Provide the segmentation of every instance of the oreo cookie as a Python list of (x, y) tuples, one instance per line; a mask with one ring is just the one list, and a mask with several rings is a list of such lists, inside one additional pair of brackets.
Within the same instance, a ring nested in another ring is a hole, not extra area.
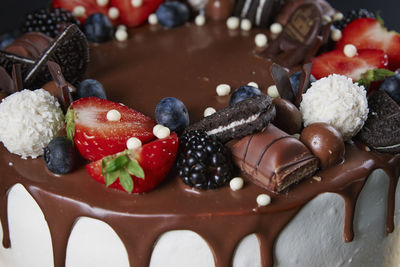
[(395, 153), (400, 153), (400, 106), (385, 92), (380, 90), (373, 93), (368, 100), (369, 111), (368, 118), (365, 123), (358, 136), (360, 140), (372, 149), (380, 152)]
[(188, 127), (186, 131), (197, 130), (204, 130), (209, 135), (214, 135), (223, 143), (236, 138), (240, 138), (260, 131), (267, 126), (270, 121), (274, 119), (276, 113), (275, 108), (270, 97), (264, 94), (262, 94), (249, 99), (244, 100), (234, 105), (221, 110), (211, 115)]
[(63, 73), (67, 81), (74, 83), (82, 78), (87, 68), (89, 57), (89, 49), (85, 35), (80, 31), (78, 26), (73, 24), (64, 29), (64, 30), (36, 59), (29, 58), (36, 54), (29, 53), (29, 56), (23, 56), (5, 51), (0, 51), (0, 65), (6, 69), (8, 73), (12, 73), (12, 68), (14, 64), (21, 64), (21, 72), (23, 79), (23, 87), (33, 89), (39, 88), (52, 79), (46, 65), (49, 60), (53, 61), (60, 65)]

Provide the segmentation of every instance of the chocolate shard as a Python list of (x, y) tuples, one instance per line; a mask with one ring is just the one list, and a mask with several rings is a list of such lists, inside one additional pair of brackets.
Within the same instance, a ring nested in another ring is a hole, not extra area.
[(385, 91), (377, 90), (368, 99), (369, 115), (363, 127), (358, 135), (358, 138), (372, 149), (380, 152), (393, 153), (400, 153), (400, 107)]
[(295, 97), (294, 104), (297, 107), (299, 107), (302, 100), (302, 95), (307, 91), (310, 81), (310, 80), (312, 69), (313, 64), (311, 62), (304, 64), (302, 67), (302, 75), (299, 87), (299, 89)]
[(21, 70), (21, 64), (18, 63), (13, 65), (12, 73), (12, 77), (14, 86), (14, 91), (18, 92), (19, 91), (23, 90), (23, 86)]
[(289, 101), (292, 102), (294, 101), (294, 94), (292, 86), (289, 77), (289, 73), (286, 69), (279, 65), (275, 63), (273, 63), (270, 69), (271, 75), (274, 81), (280, 96), (280, 97)]
[(59, 89), (58, 97), (57, 98), (62, 102), (61, 104), (64, 112), (66, 112), (68, 108), (72, 102), (72, 96), (69, 90), (69, 87), (62, 73), (61, 68), (58, 64), (52, 61), (48, 61), (47, 64), (48, 67), (52, 77), (56, 84), (58, 89)]
[(240, 138), (253, 133), (261, 131), (275, 116), (276, 112), (271, 98), (266, 95), (262, 94), (252, 98), (244, 100), (234, 105), (221, 110), (189, 126), (185, 131), (198, 130), (204, 130), (209, 135), (215, 135), (220, 141), (224, 143), (235, 138)]
[(8, 73), (4, 68), (0, 66), (0, 88), (2, 93), (5, 93), (10, 94), (14, 92), (14, 83), (12, 79)]
[(275, 192), (281, 192), (290, 186), (306, 178), (310, 177), (317, 171), (319, 162), (317, 158), (313, 155), (303, 143), (296, 138), (287, 134), (276, 127), (271, 123), (263, 131), (254, 135), (247, 136), (240, 140), (235, 140), (228, 143), (228, 146), (231, 150), (235, 162), (240, 168), (253, 182), (266, 189)]
[(59, 35), (35, 63), (35, 64), (28, 72), (24, 79), (25, 86), (29, 88), (38, 88), (47, 82), (53, 80), (47, 68), (47, 62), (50, 60), (55, 62), (62, 67), (61, 68), (66, 80), (72, 83), (81, 80), (86, 70), (89, 58), (89, 52), (87, 40), (84, 34), (80, 31), (78, 26), (74, 24), (71, 24)]

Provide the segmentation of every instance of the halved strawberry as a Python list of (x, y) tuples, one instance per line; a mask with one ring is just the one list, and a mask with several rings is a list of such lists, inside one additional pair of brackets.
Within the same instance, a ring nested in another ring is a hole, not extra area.
[(384, 51), (388, 55), (389, 61), (389, 69), (394, 70), (400, 67), (400, 34), (394, 31), (388, 31), (377, 19), (369, 18), (360, 18), (348, 24), (342, 31), (342, 37), (336, 45), (336, 49), (342, 50), (346, 44), (353, 44), (359, 49), (379, 49)]
[(120, 13), (120, 19), (126, 26), (130, 27), (134, 27), (139, 25), (146, 21), (149, 15), (154, 12), (157, 8), (164, 0), (142, 0), (141, 6), (134, 7), (131, 0), (111, 0), (110, 5), (119, 9)]
[(71, 12), (75, 11), (74, 10), (77, 6), (81, 6), (85, 8), (85, 13), (82, 17), (76, 18), (79, 19), (81, 23), (83, 23), (87, 17), (95, 13), (102, 13), (106, 15), (108, 14), (109, 5), (104, 6), (100, 6), (98, 5), (96, 0), (53, 0), (52, 5), (53, 8), (63, 8)]
[(86, 169), (89, 175), (96, 180), (110, 187), (135, 193), (140, 193), (147, 192), (162, 182), (169, 172), (175, 161), (178, 149), (178, 138), (175, 133), (171, 133), (171, 135), (163, 139), (159, 139), (146, 144), (136, 150), (129, 150), (110, 156), (104, 158), (86, 165)]
[[(144, 143), (149, 142), (155, 138), (152, 132), (155, 122), (148, 117), (119, 103), (114, 102), (107, 100), (94, 97), (83, 98), (73, 102), (68, 110), (66, 117), (67, 125), (67, 133), (69, 138), (73, 140), (77, 148), (83, 157), (88, 160), (93, 161), (100, 159), (106, 156), (114, 154), (125, 150), (127, 140), (131, 137), (139, 138)], [(120, 121), (111, 121), (107, 120), (107, 113), (111, 110), (117, 110), (121, 115)]]
[(349, 57), (345, 56), (343, 50), (335, 50), (322, 54), (317, 57), (313, 59), (313, 64), (312, 75), (314, 75), (316, 79), (319, 79), (330, 75), (331, 74), (341, 74), (353, 79), (354, 82), (360, 79), (362, 74), (369, 70), (374, 69), (382, 69), (387, 67), (388, 63), (387, 55), (381, 50), (367, 49), (362, 50), (358, 50), (358, 54), (353, 57)]

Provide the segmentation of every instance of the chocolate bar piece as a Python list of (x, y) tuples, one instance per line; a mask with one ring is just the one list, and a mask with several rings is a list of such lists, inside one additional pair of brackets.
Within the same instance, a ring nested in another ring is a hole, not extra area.
[(230, 148), (235, 162), (243, 172), (247, 174), (252, 181), (262, 187), (274, 192), (281, 192), (293, 184), (298, 182), (313, 175), (318, 168), (319, 161), (302, 142), (282, 131), (270, 123), (263, 132), (258, 133), (254, 135), (247, 136), (240, 140), (236, 140), (227, 144)]

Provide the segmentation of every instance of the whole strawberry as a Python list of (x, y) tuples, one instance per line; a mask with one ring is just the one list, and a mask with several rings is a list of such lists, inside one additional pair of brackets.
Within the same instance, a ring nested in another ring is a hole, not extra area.
[(88, 164), (86, 167), (88, 174), (97, 181), (104, 184), (109, 187), (119, 189), (131, 193), (139, 193), (148, 192), (162, 182), (167, 175), (174, 164), (178, 149), (178, 136), (174, 133), (167, 137), (150, 142), (135, 150), (127, 150), (104, 158)]
[[(141, 113), (127, 107), (122, 104), (95, 97), (90, 97), (77, 100), (72, 103), (66, 115), (67, 129), (67, 133), (69, 138), (74, 141), (75, 145), (82, 156), (89, 161), (93, 161), (98, 160), (106, 156), (112, 155), (123, 151), (127, 148), (126, 143), (129, 138), (134, 137), (140, 139), (142, 143), (147, 143), (155, 138), (152, 131), (155, 124), (153, 120)], [(115, 114), (120, 117), (115, 118)]]

